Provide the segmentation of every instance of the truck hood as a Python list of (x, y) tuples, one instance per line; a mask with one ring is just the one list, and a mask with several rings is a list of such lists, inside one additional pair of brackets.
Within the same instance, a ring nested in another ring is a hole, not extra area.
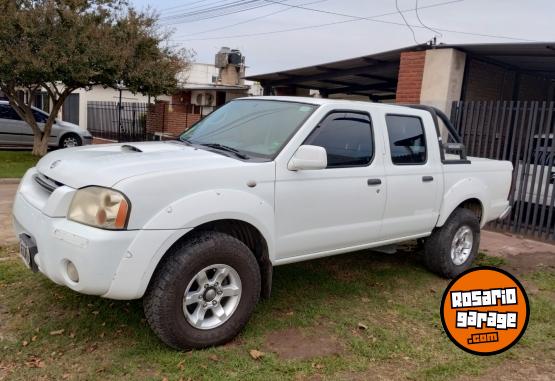
[(76, 188), (92, 185), (111, 187), (121, 180), (147, 173), (180, 170), (185, 171), (194, 169), (198, 170), (214, 168), (224, 168), (245, 165), (242, 161), (216, 153), (186, 145), (173, 141), (164, 142), (149, 142), (95, 145), (89, 146), (61, 149), (48, 154), (38, 162), (37, 168), (39, 172), (60, 183)]

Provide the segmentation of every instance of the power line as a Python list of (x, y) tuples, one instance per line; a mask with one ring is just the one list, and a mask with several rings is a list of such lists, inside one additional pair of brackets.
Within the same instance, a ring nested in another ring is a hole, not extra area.
[(180, 8), (187, 6), (190, 6), (198, 3), (202, 3), (208, 1), (214, 1), (212, 0), (199, 0), (191, 3), (181, 4), (165, 8), (160, 9), (161, 13), (162, 12), (169, 10)]
[[(276, 11), (255, 17), (239, 22), (222, 26), (215, 28), (201, 31), (189, 34), (189, 36), (192, 36), (211, 32), (229, 28), (248, 23), (264, 18), (280, 13), (288, 11), (292, 9), (291, 7), (287, 7), (287, 8)], [(324, 2), (329, 0), (318, 0), (310, 2), (301, 4), (302, 5), (309, 5)], [(287, 4), (282, 4), (285, 5)]]
[(441, 32), (437, 31), (434, 29), (429, 27), (425, 24), (423, 22), (420, 17), (419, 13), (419, 9), (418, 0), (415, 0), (415, 13), (416, 17), (421, 25), (423, 26), (434, 33), (436, 36), (443, 37), (443, 35)]
[[(317, 28), (351, 22), (365, 20), (379, 23), (406, 27), (405, 23), (400, 23), (391, 21), (377, 20), (374, 18), (382, 16), (376, 16), (362, 17), (322, 10), (296, 5), (286, 4), (291, 7), (303, 9), (316, 12), (352, 18), (351, 20), (346, 20), (322, 24), (271, 31), (267, 32), (252, 33), (236, 35), (193, 39), (173, 40), (177, 42), (184, 41), (219, 40), (229, 38), (255, 37), (274, 34)], [(457, 30), (442, 28), (434, 28), (437, 30), (444, 32), (467, 35), (503, 39), (528, 42), (537, 42), (534, 40), (526, 39), (509, 36), (498, 35), (482, 33), (468, 32)], [(434, 4), (426, 7), (421, 7), (421, 9), (463, 1), (465, 0), (455, 0), (447, 2)], [(425, 28), (425, 27), (417, 25), (410, 25), (414, 28)], [(387, 14), (396, 14), (396, 11)]]
[[(274, 34), (295, 31), (317, 28), (341, 24), (353, 22), (362, 20), (355, 20), (351, 19), (349, 20), (345, 20), (313, 25), (298, 27), (266, 32), (257, 33), (253, 34), (251, 33), (232, 36), (226, 36), (231, 38), (238, 37), (247, 37), (252, 36)], [(465, 0), (452, 0), (444, 2), (432, 4), (422, 7), (423, 9), (428, 8), (432, 8), (436, 7), (464, 1)], [(367, 17), (372, 19), (397, 14), (397, 11), (393, 11)], [(209, 38), (188, 39), (180, 41), (205, 40), (211, 40), (225, 38), (223, 37), (207, 37)], [(415, 10), (415, 8), (411, 8), (407, 9), (401, 11), (403, 12), (407, 12)], [(287, 6), (291, 9), (292, 8), (290, 4), (281, 4)], [(231, 24), (233, 26), (241, 23)]]
[(416, 35), (414, 30), (409, 24), (404, 15), (401, 11), (398, 5), (398, 0), (395, 0), (395, 6), (398, 13), (401, 17), (408, 28), (412, 34), (413, 39), (416, 45), (418, 45), (419, 44), (416, 38)]
[[(261, 0), (243, 0), (217, 6), (205, 8), (191, 12), (182, 13), (173, 15), (164, 16), (159, 19), (166, 25), (171, 25), (204, 20), (220, 17), (263, 7), (267, 7), (273, 5)], [(275, 4), (281, 4), (287, 0), (276, 1)]]

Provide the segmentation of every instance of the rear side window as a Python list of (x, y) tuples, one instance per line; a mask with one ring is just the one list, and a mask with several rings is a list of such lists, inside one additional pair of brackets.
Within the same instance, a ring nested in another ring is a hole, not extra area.
[(6, 104), (0, 104), (0, 119), (21, 120), (19, 116), (16, 112), (10, 105)]
[(319, 146), (326, 148), (328, 164), (327, 168), (347, 167), (356, 166), (367, 166), (372, 160), (374, 153), (372, 130), (370, 118), (367, 114), (362, 114), (351, 112), (336, 112), (328, 115), (315, 129), (307, 139), (304, 144)]
[(424, 130), (422, 122), (420, 118), (414, 116), (398, 115), (386, 115), (386, 122), (389, 140), (392, 162), (396, 165), (412, 165), (425, 164), (427, 157), (426, 143)]

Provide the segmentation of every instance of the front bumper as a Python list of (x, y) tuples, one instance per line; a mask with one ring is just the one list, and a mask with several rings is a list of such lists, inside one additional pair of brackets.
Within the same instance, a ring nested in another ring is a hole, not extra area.
[(89, 145), (93, 143), (93, 136), (82, 136), (82, 141), (83, 145)]
[[(96, 295), (103, 295), (107, 293), (114, 278), (117, 269), (127, 250), (137, 235), (137, 231), (109, 231), (95, 228), (76, 223), (63, 218), (48, 217), (29, 203), (21, 193), (17, 193), (13, 208), (13, 221), (17, 235), (25, 234), (31, 237), (37, 245), (38, 252), (34, 258), (39, 271), (57, 284), (64, 285), (78, 292)], [(67, 261), (74, 263), (79, 273), (79, 282), (72, 282), (67, 273)]]
[[(36, 243), (38, 251), (34, 258), (39, 271), (54, 282), (81, 293), (101, 296), (114, 299), (128, 300), (142, 297), (158, 262), (175, 241), (191, 229), (185, 229), (112, 231), (95, 228), (67, 220), (60, 211), (60, 205), (68, 204), (66, 197), (60, 195), (65, 189), (60, 188), (47, 197), (46, 204), (37, 206), (40, 201), (32, 196), (31, 170), (24, 178), (15, 199), (13, 209), (13, 223), (17, 235), (26, 234)], [(80, 275), (78, 282), (72, 281), (68, 273), (68, 262), (72, 262)]]

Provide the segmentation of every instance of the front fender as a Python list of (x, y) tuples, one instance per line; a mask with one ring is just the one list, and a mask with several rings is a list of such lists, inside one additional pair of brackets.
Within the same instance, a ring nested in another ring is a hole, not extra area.
[(129, 248), (129, 255), (124, 258), (119, 266), (109, 291), (104, 297), (116, 299), (130, 299), (142, 297), (158, 264), (169, 248), (182, 237), (196, 227), (205, 223), (219, 220), (232, 219), (249, 223), (260, 231), (267, 243), (270, 258), (273, 258), (274, 243), (272, 238), (273, 224), (273, 207), (258, 196), (241, 191), (223, 189), (199, 192), (175, 201), (168, 205), (148, 221)]
[(487, 188), (486, 183), (475, 177), (467, 177), (456, 182), (449, 187), (444, 194), (438, 220), (436, 226), (439, 227), (443, 226), (447, 219), (458, 206), (465, 201), (471, 199), (476, 199), (480, 201), (482, 205), (482, 217), (480, 222), (481, 228), (487, 220), (487, 206), (489, 203)]
[(259, 230), (270, 246), (274, 213), (273, 206), (256, 195), (239, 190), (215, 189), (192, 194), (173, 202), (165, 207), (146, 223), (143, 229), (149, 230), (172, 229), (170, 230), (193, 228), (208, 222), (226, 219), (237, 219), (251, 224)]

